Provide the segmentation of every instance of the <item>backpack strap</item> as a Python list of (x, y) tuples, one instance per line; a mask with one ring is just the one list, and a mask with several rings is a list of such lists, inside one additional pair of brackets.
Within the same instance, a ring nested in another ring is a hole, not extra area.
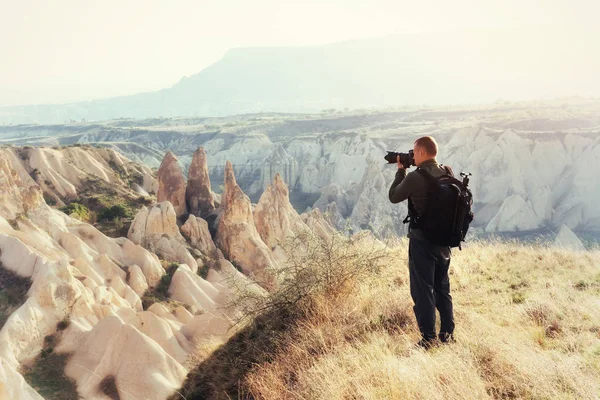
[[(418, 167), (416, 171), (420, 173), (423, 176), (429, 181), (433, 183), (437, 182), (437, 179), (434, 177), (427, 171), (419, 167)], [(445, 170), (447, 175), (453, 178), (454, 178), (454, 175), (451, 168), (449, 166), (445, 166), (442, 164), (439, 166)]]
[(452, 170), (449, 166), (439, 165), (444, 168), (444, 169), (447, 173), (449, 176), (454, 177), (454, 174)]
[(437, 179), (433, 177), (430, 173), (423, 169), (419, 167), (416, 171), (421, 175), (427, 179), (430, 183), (434, 183), (434, 185), (437, 181)]
[(418, 218), (418, 215), (410, 197), (408, 199), (408, 211), (407, 215), (403, 221), (403, 224), (409, 223), (409, 228), (410, 228), (414, 227)]

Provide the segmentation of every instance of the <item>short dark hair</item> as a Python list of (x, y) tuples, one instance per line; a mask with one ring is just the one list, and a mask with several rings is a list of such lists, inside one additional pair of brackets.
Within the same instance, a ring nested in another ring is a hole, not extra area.
[(432, 156), (436, 156), (438, 152), (438, 146), (434, 138), (430, 136), (425, 136), (418, 139), (414, 142), (414, 144), (424, 149), (428, 155)]

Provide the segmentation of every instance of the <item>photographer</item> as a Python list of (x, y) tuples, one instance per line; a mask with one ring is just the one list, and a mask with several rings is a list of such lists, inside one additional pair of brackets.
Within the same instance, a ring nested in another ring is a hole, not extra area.
[[(406, 174), (406, 167), (411, 166), (403, 164), (399, 154), (397, 160), (398, 169), (394, 180), (389, 191), (389, 198), (392, 203), (398, 203), (408, 199), (409, 205), (409, 251), (409, 268), (411, 296), (415, 304), (414, 309), (417, 322), (422, 335), (418, 345), (426, 349), (435, 344), (437, 337), (442, 344), (454, 341), (453, 333), (454, 329), (453, 308), (448, 273), (451, 257), (451, 251), (449, 246), (439, 246), (429, 242), (418, 225), (419, 218), (425, 211), (428, 199), (430, 183), (423, 172), (414, 171)], [(437, 143), (432, 137), (426, 136), (418, 139), (414, 142), (413, 154), (415, 166), (429, 173), (434, 179), (447, 174), (454, 176), (450, 167), (442, 167), (436, 160), (438, 149)], [(435, 313), (436, 307), (440, 314), (441, 326), (438, 336), (435, 331)]]

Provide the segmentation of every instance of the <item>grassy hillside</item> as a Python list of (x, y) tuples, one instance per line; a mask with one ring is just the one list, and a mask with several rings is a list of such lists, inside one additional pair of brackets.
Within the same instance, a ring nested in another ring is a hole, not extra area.
[[(412, 399), (518, 398), (535, 399), (594, 399), (600, 397), (600, 251), (577, 253), (545, 247), (495, 242), (469, 243), (462, 252), (454, 250), (451, 271), (451, 283), (454, 299), (457, 343), (439, 346), (427, 352), (413, 346), (419, 337), (412, 310), (408, 281), (406, 239), (395, 243), (370, 265), (360, 255), (372, 256), (373, 245), (364, 244), (349, 255), (348, 247), (332, 246), (323, 254), (312, 253), (317, 268), (330, 268), (334, 276), (349, 270), (362, 271), (343, 283), (326, 284), (287, 304), (271, 302), (225, 344), (215, 349), (203, 349), (201, 363), (189, 376), (180, 392), (187, 399)], [(314, 275), (297, 274), (286, 290), (300, 286)]]

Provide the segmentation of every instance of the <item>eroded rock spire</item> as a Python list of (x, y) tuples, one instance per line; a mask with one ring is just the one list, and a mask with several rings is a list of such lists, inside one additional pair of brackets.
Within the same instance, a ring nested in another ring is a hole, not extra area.
[(188, 208), (188, 212), (197, 216), (204, 217), (213, 212), (215, 208), (213, 194), (212, 194), (206, 155), (204, 148), (200, 146), (194, 154), (189, 168), (188, 177), (188, 182), (186, 192), (186, 203)]
[(177, 158), (170, 150), (165, 156), (161, 164), (157, 174), (158, 182), (157, 202), (160, 203), (168, 200), (173, 206), (176, 213), (177, 217), (187, 213), (186, 199), (186, 186), (181, 168), (179, 165)]

